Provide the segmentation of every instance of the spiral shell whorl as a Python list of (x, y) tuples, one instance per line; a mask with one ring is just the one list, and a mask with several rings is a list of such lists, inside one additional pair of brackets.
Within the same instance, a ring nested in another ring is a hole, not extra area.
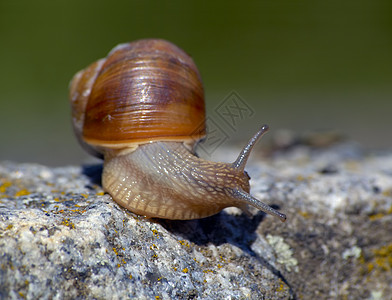
[[(89, 90), (87, 101), (75, 100), (75, 106), (80, 102), (86, 106), (74, 110), (78, 115), (82, 109), (85, 113), (81, 130), (84, 141), (93, 146), (119, 149), (153, 141), (184, 141), (192, 144), (205, 135), (205, 115), (204, 92), (199, 73), (193, 61), (185, 52), (169, 42), (162, 40), (142, 40), (120, 45), (114, 48), (98, 67), (90, 67), (85, 70), (89, 76), (94, 78), (93, 85), (84, 73), (77, 75), (71, 84), (71, 91)], [(75, 96), (71, 95), (71, 99), (76, 98), (83, 95)], [(87, 88), (79, 87), (87, 84)], [(93, 68), (97, 73), (90, 72)]]

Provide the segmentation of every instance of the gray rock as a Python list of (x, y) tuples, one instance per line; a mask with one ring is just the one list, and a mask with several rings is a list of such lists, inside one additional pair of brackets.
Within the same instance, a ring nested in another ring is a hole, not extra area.
[[(104, 194), (99, 184), (101, 166), (49, 168), (41, 165), (0, 162), (0, 299), (116, 299), (127, 298), (150, 299), (352, 299), (386, 299), (392, 295), (392, 153), (364, 154), (355, 144), (343, 143), (338, 145), (321, 148), (299, 145), (280, 151), (275, 151), (262, 159), (254, 156), (247, 169), (252, 178), (252, 194), (267, 203), (278, 206), (289, 218), (285, 223), (252, 209), (254, 216), (249, 218), (236, 208), (229, 208), (215, 216), (201, 220), (185, 221), (151, 220), (136, 215), (120, 207)], [(224, 149), (223, 153), (230, 153), (230, 149)]]

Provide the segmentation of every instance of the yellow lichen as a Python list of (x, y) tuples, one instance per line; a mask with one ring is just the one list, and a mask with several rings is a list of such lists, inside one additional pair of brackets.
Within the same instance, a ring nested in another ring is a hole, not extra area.
[(375, 250), (372, 251), (375, 255), (375, 261), (376, 265), (384, 271), (390, 271), (392, 268), (392, 243)]
[(15, 193), (15, 197), (26, 196), (24, 195), (29, 195), (30, 193), (27, 189), (23, 189)]
[(302, 216), (304, 218), (309, 218), (310, 216), (310, 214), (308, 212), (304, 211), (299, 211), (298, 214)]
[(370, 215), (369, 218), (371, 221), (379, 219), (384, 217), (385, 216), (392, 214), (392, 205), (386, 212), (382, 212)]
[(181, 271), (184, 273), (188, 273), (189, 269), (188, 271), (188, 268), (185, 268)]
[(76, 209), (75, 210), (71, 210), (69, 211), (77, 213), (82, 214), (86, 212), (86, 210), (82, 210)]
[(279, 292), (283, 291), (284, 287), (283, 283), (280, 283), (279, 287), (277, 288), (277, 292)]
[(71, 219), (63, 219), (62, 223), (60, 223), (72, 229), (75, 229), (75, 225), (69, 220)]
[(11, 183), (12, 182), (6, 181), (0, 186), (0, 193), (5, 193), (8, 187), (9, 187), (13, 184)]
[(181, 243), (181, 245), (186, 247), (189, 248), (190, 247), (189, 243), (185, 240), (180, 240), (178, 241), (180, 245)]
[(367, 269), (367, 273), (370, 273), (374, 268), (374, 264), (373, 263), (369, 263), (366, 265)]
[(275, 290), (278, 292), (282, 292), (286, 290), (287, 288), (286, 284), (280, 279), (279, 280), (279, 285), (277, 289)]
[(155, 237), (159, 237), (159, 232), (155, 229), (153, 229), (151, 230), (153, 234)]
[(221, 262), (226, 262), (226, 260), (221, 254), (220, 257), (219, 257)]
[(384, 272), (390, 272), (392, 269), (392, 243), (386, 245), (372, 251), (373, 252), (373, 256), (372, 256), (367, 260), (365, 260), (365, 258), (362, 254), (359, 259), (359, 262), (365, 266), (361, 269), (364, 274), (370, 274), (371, 272), (375, 272), (379, 271)]
[(373, 221), (381, 218), (385, 216), (386, 215), (382, 213), (378, 213), (376, 214), (370, 215), (369, 218), (372, 222)]

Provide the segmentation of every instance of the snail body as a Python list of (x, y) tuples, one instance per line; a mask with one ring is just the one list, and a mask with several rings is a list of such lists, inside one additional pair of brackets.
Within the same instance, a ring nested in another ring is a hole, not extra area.
[(268, 206), (250, 195), (249, 177), (244, 170), (246, 162), (253, 146), (268, 129), (266, 125), (262, 127), (243, 149), (235, 162), (231, 164), (207, 161), (196, 156), (194, 152), (195, 144), (206, 135), (204, 93), (199, 73), (193, 61), (185, 52), (169, 42), (163, 40), (147, 39), (119, 45), (112, 50), (106, 58), (97, 61), (75, 75), (70, 84), (70, 96), (74, 129), (80, 143), (89, 153), (104, 159), (102, 178), (102, 186), (120, 205), (135, 213), (149, 217), (186, 220), (206, 217), (217, 213), (226, 207), (233, 206), (239, 207), (247, 213), (247, 205), (251, 205), (284, 221), (286, 216)]

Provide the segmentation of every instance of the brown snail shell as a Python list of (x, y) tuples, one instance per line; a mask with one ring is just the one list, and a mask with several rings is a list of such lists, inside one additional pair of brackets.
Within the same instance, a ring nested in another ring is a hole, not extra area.
[(196, 66), (190, 56), (173, 44), (164, 40), (148, 39), (119, 45), (110, 52), (107, 58), (99, 60), (75, 75), (70, 85), (70, 91), (74, 128), (79, 141), (86, 150), (99, 157), (104, 157), (104, 168), (102, 176), (103, 189), (110, 194), (116, 202), (133, 212), (150, 217), (173, 219), (193, 219), (206, 217), (217, 213), (225, 207), (236, 206), (246, 210), (248, 203), (284, 221), (287, 217), (249, 195), (249, 175), (243, 170), (253, 145), (269, 128), (264, 125), (250, 141), (233, 164), (210, 162), (197, 157), (193, 152), (193, 147), (205, 134), (205, 115), (204, 92), (200, 76)]

